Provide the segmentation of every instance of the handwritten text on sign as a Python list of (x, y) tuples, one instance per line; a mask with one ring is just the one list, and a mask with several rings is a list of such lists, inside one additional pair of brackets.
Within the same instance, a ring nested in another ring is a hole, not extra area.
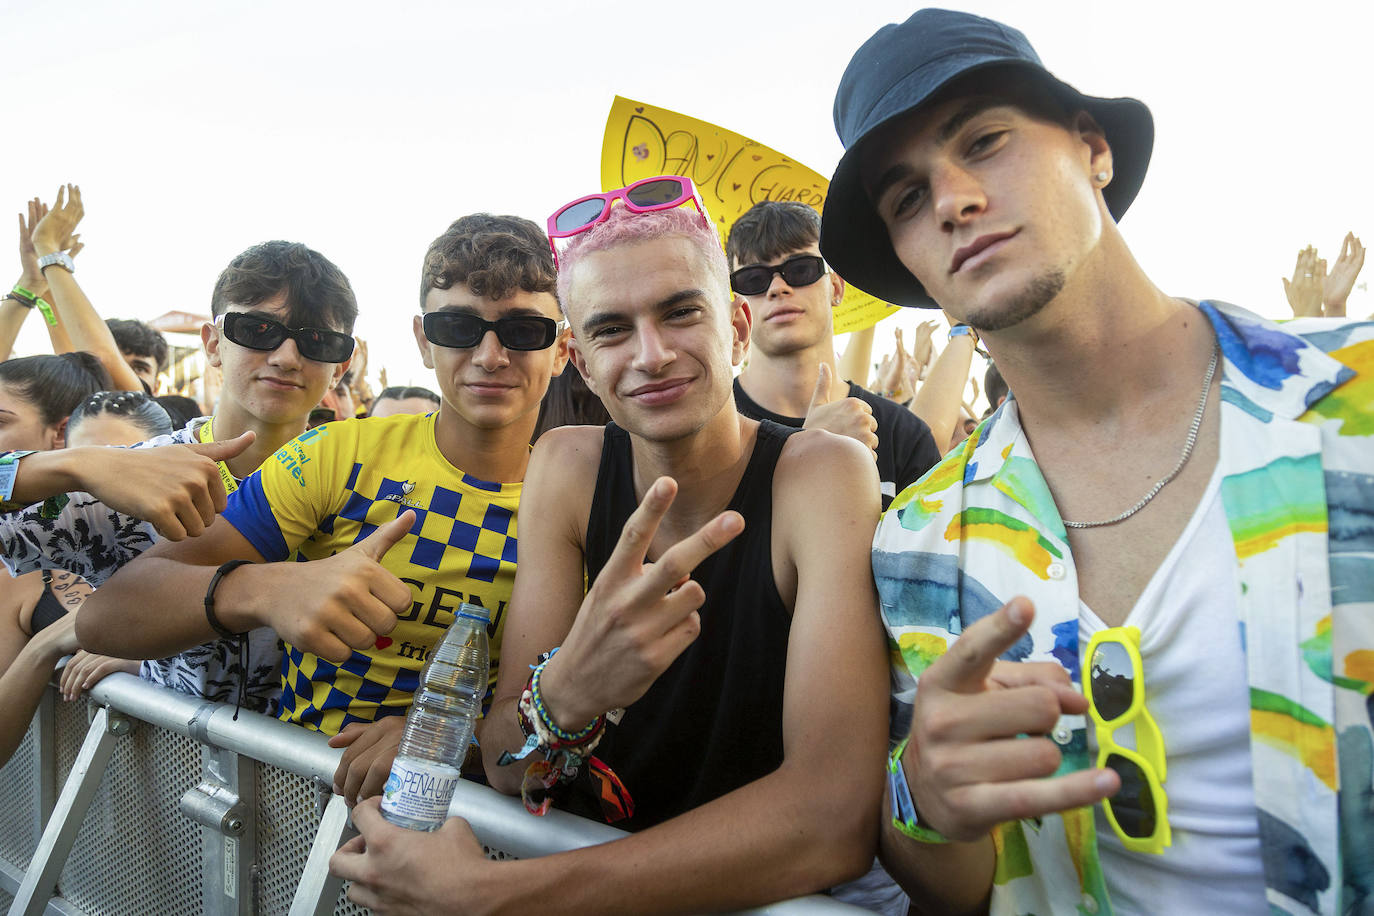
[[(777, 151), (731, 131), (691, 117), (616, 96), (612, 106), (603, 143), (601, 178), (603, 190), (615, 189), (644, 178), (667, 174), (689, 176), (696, 184), (724, 242), (734, 221), (754, 204), (764, 200), (801, 202), (821, 211), (828, 188), (828, 179)], [(897, 309), (849, 286), (842, 301), (834, 310), (834, 329), (837, 334), (868, 328)]]

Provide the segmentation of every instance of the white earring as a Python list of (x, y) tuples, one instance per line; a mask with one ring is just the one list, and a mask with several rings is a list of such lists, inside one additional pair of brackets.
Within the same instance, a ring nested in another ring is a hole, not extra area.
[(1094, 176), (1097, 181), (1103, 183), (1107, 182), (1109, 178), (1109, 174), (1105, 171), (1100, 171)]

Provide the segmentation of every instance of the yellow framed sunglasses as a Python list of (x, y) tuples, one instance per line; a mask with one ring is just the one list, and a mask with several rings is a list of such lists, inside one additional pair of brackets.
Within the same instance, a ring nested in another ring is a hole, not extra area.
[[(1096, 766), (1114, 769), (1121, 778), (1121, 790), (1102, 802), (1108, 821), (1128, 851), (1159, 854), (1172, 843), (1167, 813), (1167, 797), (1161, 785), (1167, 778), (1163, 734), (1145, 706), (1143, 665), (1139, 649), (1140, 633), (1137, 627), (1111, 627), (1093, 634), (1085, 651), (1087, 675), (1083, 682), (1099, 750)], [(1123, 746), (1114, 739), (1115, 731), (1134, 724), (1136, 750)]]

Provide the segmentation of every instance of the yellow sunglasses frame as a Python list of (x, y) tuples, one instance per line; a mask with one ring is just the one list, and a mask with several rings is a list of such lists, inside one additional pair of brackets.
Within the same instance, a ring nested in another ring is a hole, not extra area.
[[(1145, 705), (1143, 662), (1139, 651), (1140, 631), (1136, 626), (1106, 628), (1092, 635), (1084, 653), (1083, 686), (1099, 749), (1096, 766), (1102, 769), (1111, 755), (1116, 754), (1134, 763), (1143, 775), (1155, 801), (1155, 830), (1149, 837), (1132, 837), (1126, 834), (1116, 819), (1108, 798), (1102, 802), (1108, 821), (1127, 850), (1160, 855), (1171, 843), (1167, 796), (1161, 785), (1167, 779), (1166, 760), (1162, 733)], [(1108, 642), (1123, 646), (1133, 666), (1132, 697), (1129, 706), (1122, 715), (1109, 721), (1101, 717), (1092, 690), (1092, 660), (1098, 647)], [(1125, 747), (1114, 741), (1114, 731), (1133, 723), (1138, 750)]]

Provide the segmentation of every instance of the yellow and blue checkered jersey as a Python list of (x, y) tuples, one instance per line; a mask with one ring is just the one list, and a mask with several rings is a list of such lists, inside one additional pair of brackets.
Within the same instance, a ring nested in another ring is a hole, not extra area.
[(489, 692), (496, 681), (502, 633), (516, 567), (516, 513), (521, 484), (485, 482), (454, 467), (442, 456), (435, 441), (435, 414), (345, 420), (318, 427), (289, 442), (231, 494), (224, 516), (267, 561), (323, 559), (348, 548), (410, 508), (417, 514), (410, 532), (385, 555), (382, 565), (410, 587), (413, 601), (392, 632), (338, 666), (287, 643), (282, 666), (281, 718), (332, 735), (354, 721), (368, 722), (407, 712), (423, 665), (465, 601), (488, 609), (491, 653)]

